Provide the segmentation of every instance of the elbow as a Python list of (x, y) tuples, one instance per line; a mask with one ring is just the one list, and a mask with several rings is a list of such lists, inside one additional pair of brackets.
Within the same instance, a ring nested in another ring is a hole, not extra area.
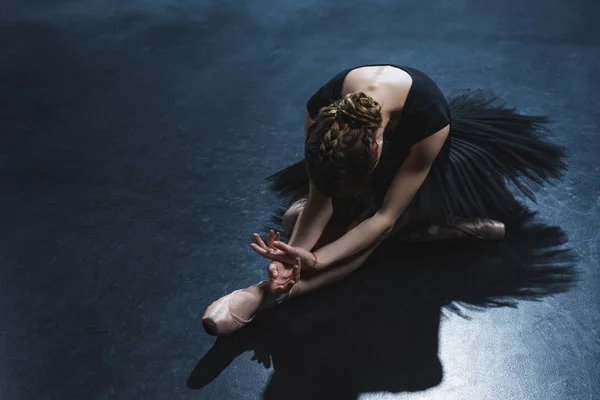
[(396, 219), (392, 216), (380, 213), (374, 215), (375, 219), (376, 217), (378, 228), (379, 226), (382, 233), (382, 238), (386, 238), (393, 234), (396, 226)]
[(395, 233), (395, 230), (396, 224), (393, 222), (387, 225), (386, 226), (383, 234), (383, 238), (386, 239)]

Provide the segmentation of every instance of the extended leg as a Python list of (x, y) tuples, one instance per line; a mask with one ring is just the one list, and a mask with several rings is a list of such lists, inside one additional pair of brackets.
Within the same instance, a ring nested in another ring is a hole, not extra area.
[[(277, 295), (270, 293), (267, 282), (262, 282), (256, 285), (232, 293), (219, 299), (208, 307), (202, 321), (205, 329), (211, 335), (226, 335), (239, 329), (249, 322), (259, 310), (272, 306), (282, 298), (286, 298), (310, 291), (327, 283), (340, 279), (357, 268), (360, 264), (354, 263), (350, 267), (332, 269), (326, 273), (312, 274), (307, 272), (304, 277), (294, 287), (291, 292), (281, 295)], [(305, 205), (305, 201), (299, 200), (291, 206), (285, 214), (282, 222), (286, 236), (290, 236), (297, 220)], [(337, 239), (347, 231), (347, 227), (339, 226), (332, 220), (326, 227), (316, 245), (315, 249), (323, 246)], [(361, 256), (366, 259), (366, 255)]]
[(494, 241), (502, 239), (505, 234), (505, 227), (503, 223), (488, 219), (456, 219), (445, 224), (436, 225), (432, 225), (423, 229), (417, 229), (402, 237), (403, 240), (410, 241), (441, 241), (452, 240), (475, 239), (485, 241)]
[[(485, 219), (476, 219), (472, 220), (464, 219), (456, 219), (450, 223), (438, 226), (432, 226), (424, 233), (418, 236), (413, 237), (414, 239), (429, 240), (449, 240), (469, 238), (475, 238), (480, 240), (489, 241), (499, 240), (504, 237), (505, 231), (505, 227), (503, 223), (497, 221)], [(294, 287), (291, 294), (291, 298), (333, 283), (343, 278), (351, 273), (361, 266), (368, 258), (372, 253), (376, 247), (344, 265), (330, 270), (326, 270), (307, 278), (302, 279)]]

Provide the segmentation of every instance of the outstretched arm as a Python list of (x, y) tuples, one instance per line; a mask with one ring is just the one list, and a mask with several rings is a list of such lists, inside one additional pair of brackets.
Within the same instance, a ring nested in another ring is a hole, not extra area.
[[(323, 195), (317, 189), (311, 182), (310, 184), (308, 200), (304, 208), (300, 213), (298, 217), (289, 241), (289, 246), (299, 247), (309, 251), (315, 246), (332, 215), (333, 209), (331, 198)], [(308, 136), (308, 133), (313, 121), (307, 109), (304, 116), (304, 124), (305, 140)]]
[(299, 247), (309, 251), (315, 246), (323, 232), (333, 213), (333, 208), (331, 199), (320, 194), (311, 182), (309, 197), (304, 209), (300, 213), (297, 219), (291, 236), (289, 242), (289, 246)]
[(318, 261), (316, 268), (320, 269), (329, 267), (343, 261), (354, 258), (377, 247), (384, 239), (392, 233), (396, 222), (403, 213), (425, 180), (435, 159), (439, 153), (449, 133), (449, 125), (436, 133), (413, 146), (409, 155), (392, 182), (379, 211), (348, 232), (337, 240), (314, 252)]
[[(333, 213), (333, 207), (331, 198), (326, 196), (319, 192), (315, 186), (310, 182), (308, 201), (298, 216), (294, 228), (289, 241), (289, 245), (309, 252), (317, 243), (321, 236)], [(269, 265), (268, 269), (271, 290), (275, 292), (284, 292), (289, 290), (296, 282), (299, 277), (299, 269), (300, 263), (297, 258), (291, 265), (292, 260), (286, 252), (280, 250), (277, 252), (267, 256), (268, 252), (263, 242), (263, 246), (258, 246), (252, 243), (253, 248), (260, 254), (271, 259), (280, 261), (272, 261)], [(304, 123), (305, 137), (307, 137), (309, 129), (313, 122), (308, 112), (309, 111), (305, 111)]]

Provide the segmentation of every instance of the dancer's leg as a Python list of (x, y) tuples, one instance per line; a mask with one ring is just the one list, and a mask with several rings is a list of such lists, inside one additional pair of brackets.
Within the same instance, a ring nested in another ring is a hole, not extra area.
[[(504, 224), (498, 221), (479, 219), (472, 220), (462, 219), (456, 219), (451, 223), (440, 226), (432, 226), (427, 230), (413, 234), (403, 238), (407, 240), (426, 241), (435, 241), (461, 239), (473, 237), (489, 241), (501, 239), (504, 235), (505, 229)], [(294, 287), (289, 296), (294, 297), (336, 282), (350, 274), (362, 265), (374, 251), (376, 246), (345, 264), (315, 273), (305, 272), (300, 280)], [(268, 285), (262, 284), (245, 289), (248, 295), (237, 297), (236, 306), (243, 315), (249, 316), (254, 314), (264, 301), (268, 301), (268, 297), (273, 295), (268, 294)], [(347, 231), (358, 225), (361, 221), (356, 221), (346, 229), (333, 225), (327, 227), (315, 248), (319, 248), (335, 240)], [(294, 203), (284, 217), (283, 223), (288, 235), (293, 229), (296, 220), (303, 207), (303, 203)]]
[[(235, 296), (230, 295), (227, 302), (217, 301), (227, 305), (227, 311), (221, 313), (224, 329), (215, 325), (215, 318), (203, 319), (204, 326), (209, 333), (218, 334), (225, 332), (230, 333), (233, 329), (238, 329), (255, 315), (260, 309), (267, 308), (276, 303), (278, 296), (269, 292), (268, 284), (264, 282), (237, 292)], [(496, 221), (484, 220), (456, 220), (453, 224), (429, 230), (421, 239), (428, 240), (454, 239), (474, 235), (484, 240), (495, 240), (504, 235), (504, 225)], [(287, 298), (299, 296), (334, 283), (349, 275), (361, 266), (378, 246), (373, 246), (371, 250), (367, 251), (345, 264), (314, 273), (305, 273), (289, 293), (283, 296)], [(335, 240), (361, 221), (357, 221), (345, 229), (331, 223), (325, 230), (315, 249)], [(293, 204), (284, 217), (284, 224), (288, 234), (292, 231), (296, 220), (302, 209), (302, 204)], [(228, 314), (234, 314), (238, 320), (243, 322), (237, 324), (227, 320)], [(395, 234), (394, 230), (390, 235)]]
[(494, 241), (502, 239), (505, 234), (505, 228), (504, 224), (498, 221), (487, 219), (455, 219), (445, 224), (437, 225), (432, 225), (423, 229), (418, 229), (402, 236), (402, 240), (409, 241), (440, 241), (470, 239), (476, 239), (486, 241)]
[[(323, 284), (327, 279), (321, 278), (314, 280), (316, 275), (304, 270), (305, 277), (301, 279), (302, 284), (296, 284), (290, 293), (280, 295), (276, 295), (270, 292), (268, 282), (263, 282), (235, 292), (216, 301), (208, 308), (203, 319), (203, 326), (208, 333), (215, 335), (228, 334), (238, 329), (252, 319), (259, 310), (272, 306), (281, 298), (287, 298), (306, 292)], [(341, 226), (332, 220), (328, 223), (314, 248), (317, 249), (331, 242), (336, 240), (346, 232), (348, 228)], [(291, 206), (285, 214), (282, 222), (284, 227), (284, 234), (289, 237), (293, 231), (296, 222), (305, 205), (305, 201), (299, 200)], [(337, 280), (351, 272), (350, 270), (346, 273), (336, 269), (331, 276)], [(358, 267), (354, 266), (352, 270)]]

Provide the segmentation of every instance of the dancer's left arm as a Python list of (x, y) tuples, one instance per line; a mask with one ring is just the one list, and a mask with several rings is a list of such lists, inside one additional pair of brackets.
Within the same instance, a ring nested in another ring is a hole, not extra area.
[(403, 213), (425, 180), (435, 159), (439, 153), (449, 133), (449, 125), (413, 146), (409, 155), (393, 180), (383, 201), (381, 208), (371, 217), (361, 223), (337, 240), (314, 252), (317, 260), (316, 269), (322, 269), (355, 257), (378, 246), (386, 237), (392, 233), (396, 222)]

